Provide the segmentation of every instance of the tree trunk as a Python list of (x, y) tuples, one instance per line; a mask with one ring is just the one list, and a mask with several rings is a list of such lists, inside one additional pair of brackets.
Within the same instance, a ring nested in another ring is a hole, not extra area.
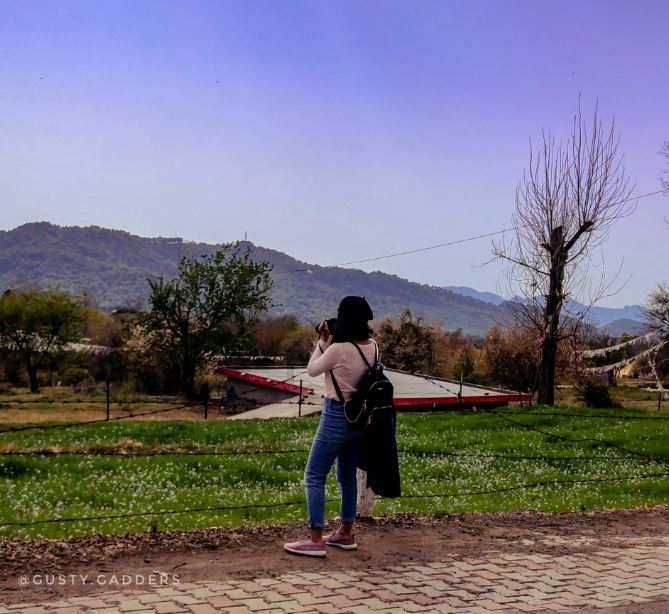
[(195, 366), (189, 362), (185, 362), (182, 366), (181, 381), (181, 393), (188, 399), (195, 399)]
[(542, 348), (539, 375), (538, 395), (537, 404), (554, 405), (555, 373), (556, 366), (557, 340), (553, 337), (545, 337)]
[(34, 394), (35, 393), (39, 392), (39, 386), (37, 376), (37, 368), (33, 364), (29, 356), (26, 360), (26, 367), (28, 375), (29, 381), (30, 392)]
[(559, 324), (563, 297), (563, 286), (564, 270), (567, 258), (563, 228), (557, 226), (550, 234), (550, 244), (545, 246), (550, 255), (549, 289), (547, 294), (543, 320), (544, 326), (539, 374), (538, 391), (538, 404), (554, 405), (555, 374)]

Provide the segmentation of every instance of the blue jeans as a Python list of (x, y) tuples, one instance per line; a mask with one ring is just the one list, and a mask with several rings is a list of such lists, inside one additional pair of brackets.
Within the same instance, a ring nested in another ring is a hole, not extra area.
[(319, 529), (324, 527), (325, 501), (325, 485), (327, 476), (336, 459), (337, 464), (336, 475), (340, 485), (341, 495), (340, 517), (342, 522), (351, 523), (355, 521), (357, 506), (357, 484), (356, 473), (362, 439), (362, 430), (353, 428), (346, 420), (342, 403), (325, 397), (318, 429), (311, 448), (304, 475), (309, 527)]

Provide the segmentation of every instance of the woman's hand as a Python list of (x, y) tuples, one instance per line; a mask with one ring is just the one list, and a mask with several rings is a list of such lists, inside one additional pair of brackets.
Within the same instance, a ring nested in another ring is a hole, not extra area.
[(326, 319), (324, 319), (321, 324), (320, 329), (320, 340), (321, 340), (327, 343), (330, 337), (330, 333)]

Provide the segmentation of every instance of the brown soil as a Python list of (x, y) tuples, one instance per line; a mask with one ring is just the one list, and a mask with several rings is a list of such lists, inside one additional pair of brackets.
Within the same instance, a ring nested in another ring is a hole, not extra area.
[[(473, 514), (436, 518), (414, 515), (402, 515), (376, 519), (357, 526), (359, 549), (352, 552), (330, 551), (327, 560), (295, 557), (285, 553), (281, 547), (282, 541), (304, 535), (304, 526), (266, 526), (236, 530), (216, 528), (196, 531), (134, 535), (125, 537), (97, 536), (59, 541), (45, 540), (29, 542), (10, 540), (0, 541), (0, 602), (44, 601), (65, 596), (84, 595), (111, 590), (109, 586), (85, 585), (68, 583), (63, 586), (19, 586), (18, 577), (24, 574), (108, 574), (150, 575), (156, 571), (179, 575), (180, 582), (272, 576), (295, 570), (350, 569), (382, 568), (396, 565), (442, 560), (445, 555), (472, 558), (490, 551), (562, 555), (589, 552), (613, 543), (619, 538), (658, 537), (669, 535), (669, 505), (651, 508), (551, 514), (534, 512)], [(567, 544), (555, 537), (573, 538)]]

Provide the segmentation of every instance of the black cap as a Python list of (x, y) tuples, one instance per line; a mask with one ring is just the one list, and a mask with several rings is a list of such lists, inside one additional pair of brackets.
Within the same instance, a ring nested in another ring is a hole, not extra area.
[(348, 320), (365, 320), (363, 321), (373, 320), (374, 316), (370, 306), (364, 297), (356, 296), (346, 296), (341, 301), (338, 310), (338, 318)]

